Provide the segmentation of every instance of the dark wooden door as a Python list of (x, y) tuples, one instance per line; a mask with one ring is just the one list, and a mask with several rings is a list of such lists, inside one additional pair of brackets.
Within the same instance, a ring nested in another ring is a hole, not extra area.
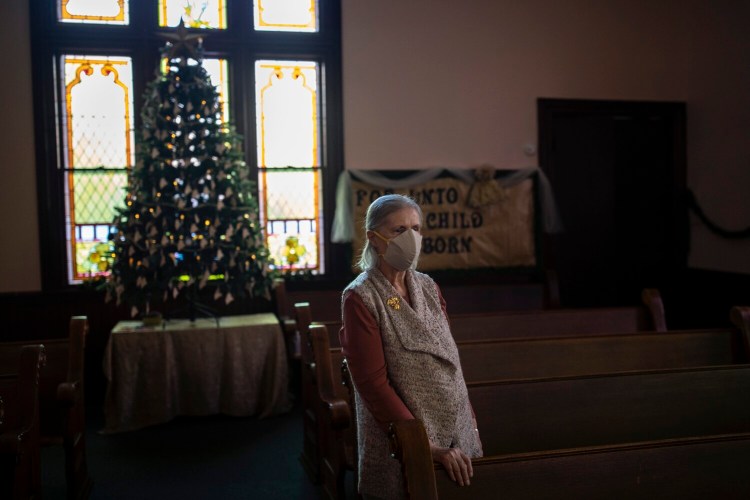
[(685, 183), (685, 107), (682, 103), (635, 102), (541, 99), (538, 103), (540, 164), (552, 183), (566, 231), (547, 240), (546, 255), (548, 264), (558, 272), (562, 306), (597, 306), (637, 303), (641, 288), (665, 286), (671, 276), (685, 268), (687, 249), (687, 216), (683, 203)]

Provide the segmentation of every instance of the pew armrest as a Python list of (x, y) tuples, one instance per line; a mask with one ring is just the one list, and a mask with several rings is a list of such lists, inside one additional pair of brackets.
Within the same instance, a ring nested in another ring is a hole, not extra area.
[(742, 334), (743, 343), (746, 355), (750, 358), (750, 306), (735, 306), (730, 311), (730, 319), (735, 326), (739, 329)]
[(351, 418), (351, 414), (349, 406), (345, 400), (321, 394), (321, 398), (324, 410), (327, 412), (331, 425), (334, 430), (346, 429), (350, 424)]
[(650, 320), (655, 331), (660, 332), (667, 332), (666, 320), (662, 298), (658, 289), (645, 288), (642, 292), (641, 296), (642, 302), (647, 309), (650, 315)]
[(421, 421), (417, 419), (391, 422), (388, 435), (392, 458), (398, 459), (401, 464), (404, 483), (404, 489), (407, 498), (417, 499), (434, 500), (438, 499), (435, 477), (435, 470), (430, 449), (428, 437)]
[(297, 328), (296, 320), (289, 318), (281, 318), (282, 328), (285, 335), (292, 335), (296, 332)]
[(19, 432), (15, 430), (10, 430), (0, 435), (0, 454), (14, 455), (20, 452), (21, 444), (24, 436), (23, 432)]
[(59, 384), (57, 390), (57, 401), (61, 403), (63, 406), (68, 407), (72, 406), (82, 398), (81, 389), (80, 391), (81, 385), (78, 380), (73, 382), (64, 382)]

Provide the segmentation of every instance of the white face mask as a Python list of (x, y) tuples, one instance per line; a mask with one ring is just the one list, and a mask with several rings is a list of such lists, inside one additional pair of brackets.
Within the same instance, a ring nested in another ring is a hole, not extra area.
[(404, 271), (410, 268), (415, 268), (420, 253), (422, 238), (421, 234), (410, 228), (395, 237), (390, 239), (386, 238), (374, 230), (373, 233), (388, 243), (386, 251), (382, 256), (385, 261), (398, 271)]

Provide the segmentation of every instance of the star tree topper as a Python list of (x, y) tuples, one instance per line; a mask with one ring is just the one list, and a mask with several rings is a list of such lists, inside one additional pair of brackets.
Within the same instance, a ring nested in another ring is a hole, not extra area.
[(179, 25), (174, 33), (159, 33), (159, 36), (167, 40), (171, 44), (166, 51), (165, 55), (168, 59), (172, 59), (183, 56), (189, 57), (195, 60), (199, 60), (203, 57), (201, 57), (203, 34), (190, 34), (184, 24), (181, 18)]

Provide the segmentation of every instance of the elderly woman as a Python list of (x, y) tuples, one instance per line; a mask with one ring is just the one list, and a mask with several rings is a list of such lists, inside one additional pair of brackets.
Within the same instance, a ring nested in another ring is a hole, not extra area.
[(389, 422), (417, 418), (423, 422), (429, 439), (433, 460), (444, 465), (451, 479), (462, 485), (468, 485), (473, 474), (470, 458), (482, 456), (481, 443), (459, 360), (457, 348), (450, 332), (445, 303), (438, 287), (430, 277), (415, 270), (421, 246), (421, 208), (411, 199), (401, 195), (385, 195), (375, 200), (368, 209), (365, 224), (367, 240), (359, 264), (363, 271), (344, 291), (342, 301), (343, 326), (339, 335), (355, 388), (355, 404), (358, 423), (359, 491), (366, 498), (394, 499), (402, 497), (403, 482), (398, 462), (390, 457), (386, 428)]

